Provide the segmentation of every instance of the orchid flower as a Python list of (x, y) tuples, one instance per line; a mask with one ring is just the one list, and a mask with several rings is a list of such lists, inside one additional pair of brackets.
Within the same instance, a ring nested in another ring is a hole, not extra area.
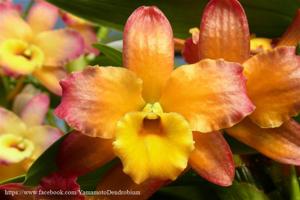
[(15, 113), (4, 108), (0, 107), (0, 181), (24, 173), (35, 159), (48, 147), (57, 139), (61, 136), (61, 132), (56, 128), (46, 125), (42, 125), (45, 116), (48, 110), (49, 102), (49, 96), (39, 92), (31, 86), (29, 85), (17, 96), (14, 102), (14, 109)]
[[(123, 165), (123, 171), (131, 177), (135, 183), (139, 184), (150, 179), (175, 180), (187, 167), (188, 162), (204, 177), (220, 185), (230, 185), (234, 175), (234, 167), (231, 150), (218, 130), (230, 127), (239, 122), (253, 111), (254, 107), (245, 92), (245, 79), (242, 74), (242, 68), (240, 64), (218, 60), (205, 59), (195, 64), (181, 66), (174, 70), (174, 46), (172, 28), (164, 15), (157, 7), (139, 7), (129, 18), (125, 26), (123, 50), (123, 60), (126, 68), (114, 67), (89, 67), (82, 72), (73, 73), (61, 82), (63, 92), (61, 104), (55, 110), (56, 115), (66, 121), (70, 126), (84, 134), (96, 138), (91, 138), (95, 143), (87, 139), (80, 139), (80, 155), (85, 155), (85, 159), (80, 161), (81, 168), (75, 170), (77, 153), (72, 155), (73, 170), (69, 174), (77, 170), (76, 174), (92, 165), (102, 164), (102, 161), (113, 156), (119, 157)], [(72, 144), (76, 143), (76, 137), (64, 144), (70, 149), (77, 149)], [(65, 166), (71, 164), (65, 161)]]
[(250, 98), (256, 107), (255, 111), (240, 123), (231, 128), (227, 129), (226, 132), (240, 141), (254, 148), (263, 154), (279, 162), (296, 165), (300, 165), (300, 125), (291, 118), (299, 113), (300, 109), (300, 57), (295, 54), (295, 47), (286, 45), (296, 45), (300, 39), (299, 22), (299, 12), (292, 25), (287, 31), (274, 49), (272, 48), (252, 56), (250, 54), (249, 30), (246, 15), (240, 3), (236, 0), (211, 0), (204, 11), (200, 27), (199, 40), (196, 42), (190, 39), (186, 43), (184, 55), (187, 61), (192, 63), (204, 59), (218, 59), (222, 58), (229, 61), (242, 63), (244, 70), (244, 74), (247, 79), (247, 92)]
[(56, 94), (61, 95), (61, 89), (59, 85), (59, 80), (66, 75), (62, 68), (64, 64), (76, 58), (82, 54), (84, 49), (84, 42), (79, 33), (69, 29), (65, 29), (51, 30), (54, 26), (57, 20), (58, 14), (58, 9), (45, 2), (41, 1), (36, 3), (30, 10), (26, 22), (21, 18), (20, 13), (14, 9), (0, 5), (0, 73), (7, 75), (17, 76), (18, 75), (27, 75), (31, 74), (37, 78), (43, 85)]
[(97, 43), (97, 41), (98, 41), (96, 32), (94, 26), (89, 22), (76, 16), (66, 12), (62, 12), (62, 18), (66, 25), (71, 28), (75, 30), (79, 33), (80, 33), (83, 39), (84, 39), (85, 47), (85, 53), (90, 53), (96, 55), (100, 54), (99, 53), (99, 50), (93, 47), (93, 44)]

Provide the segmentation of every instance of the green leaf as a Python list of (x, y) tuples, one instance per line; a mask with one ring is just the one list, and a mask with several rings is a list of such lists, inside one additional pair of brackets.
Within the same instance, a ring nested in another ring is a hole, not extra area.
[(5, 85), (6, 83), (4, 78), (0, 78), (0, 106), (6, 107), (7, 106), (6, 95), (6, 90)]
[(194, 185), (207, 185), (208, 181), (204, 179), (196, 173), (193, 169), (190, 169), (181, 176), (177, 179), (171, 183), (170, 184), (169, 186), (177, 186)]
[(90, 62), (90, 65), (95, 66), (93, 65), (106, 66), (113, 66), (115, 65), (111, 62), (112, 61), (105, 56), (101, 55), (99, 56), (98, 56)]
[(98, 43), (99, 44), (94, 44), (94, 47), (100, 50), (100, 51), (102, 55), (99, 56), (98, 59), (98, 61), (96, 58), (96, 61), (100, 62), (102, 60), (99, 60), (99, 59), (103, 58), (103, 57), (104, 54), (105, 60), (105, 61), (111, 65), (116, 66), (122, 66), (122, 52), (119, 51), (115, 49), (104, 44)]
[(25, 176), (27, 175), (19, 175), (21, 176), (14, 177), (0, 182), (0, 185), (11, 183), (21, 183), (25, 180)]
[(296, 47), (296, 54), (299, 55), (300, 55), (300, 43), (298, 43)]
[(268, 194), (269, 199), (274, 200), (285, 200), (283, 196), (282, 198), (280, 191), (279, 190), (275, 190), (269, 193)]
[(173, 200), (208, 200), (206, 199), (213, 200), (219, 200), (215, 192), (213, 187), (211, 187), (212, 184), (198, 175), (194, 170), (190, 169), (177, 179), (168, 185), (162, 188), (151, 197), (150, 200), (172, 199)]
[(34, 186), (38, 185), (41, 179), (46, 176), (57, 170), (56, 160), (56, 156), (59, 149), (59, 147), (61, 143), (65, 138), (68, 134), (66, 134), (58, 140), (47, 149), (32, 165), (28, 171), (25, 178), (24, 185), (29, 186)]
[[(74, 0), (70, 1), (62, 0), (48, 0), (48, 1), (65, 10), (96, 23), (121, 30), (122, 30), (127, 19), (134, 10), (141, 5), (156, 5), (165, 13), (172, 25), (175, 36), (184, 38), (189, 36), (188, 30), (192, 27), (198, 27), (200, 23), (200, 18), (202, 14), (202, 11), (208, 0), (163, 0), (113, 0)], [(244, 7), (249, 21), (251, 32), (255, 33), (259, 36), (274, 37), (280, 36), (284, 31), (291, 21), (296, 11), (300, 6), (300, 1), (292, 0), (240, 0)]]
[(244, 183), (242, 182), (240, 183), (235, 181), (232, 186), (228, 187), (216, 187), (216, 190), (218, 195), (221, 200), (269, 200), (269, 198), (265, 195), (263, 191), (260, 190), (253, 185), (248, 183)]
[(208, 187), (203, 186), (201, 187), (197, 185), (187, 185), (185, 186), (173, 186), (165, 187), (159, 190), (150, 200), (170, 199), (175, 200), (218, 200), (218, 197), (213, 193), (215, 192)]
[(103, 166), (99, 168), (94, 171), (83, 176), (79, 177), (77, 181), (80, 186), (80, 189), (86, 191), (95, 191), (97, 186), (97, 185), (108, 170), (112, 168), (118, 161), (118, 159), (114, 159)]

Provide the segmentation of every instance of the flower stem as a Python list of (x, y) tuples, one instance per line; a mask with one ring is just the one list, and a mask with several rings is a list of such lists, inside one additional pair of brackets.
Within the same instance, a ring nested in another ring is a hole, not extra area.
[(290, 171), (289, 183), (290, 193), (290, 200), (300, 200), (300, 192), (299, 183), (297, 179), (296, 171), (294, 166), (291, 166)]

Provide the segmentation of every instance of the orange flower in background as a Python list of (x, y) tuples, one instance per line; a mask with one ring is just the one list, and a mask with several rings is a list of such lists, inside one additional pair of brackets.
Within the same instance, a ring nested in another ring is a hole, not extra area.
[(24, 89), (16, 98), (14, 102), (14, 113), (4, 108), (0, 107), (0, 180), (2, 180), (16, 176), (25, 173), (28, 168), (35, 159), (56, 140), (63, 134), (56, 128), (47, 125), (43, 125), (44, 118), (48, 110), (49, 104), (49, 98), (46, 94), (41, 93), (30, 85), (27, 85)]
[(298, 9), (296, 13), (296, 15), (291, 24), (283, 35), (280, 39), (278, 43), (277, 42), (277, 46), (294, 46), (298, 45), (298, 44), (300, 40), (300, 32), (299, 28), (300, 22), (300, 9)]
[(242, 7), (237, 0), (211, 0), (205, 8), (200, 27), (199, 40), (197, 41), (189, 39), (186, 44), (183, 54), (187, 61), (192, 63), (206, 58), (217, 59), (222, 58), (229, 61), (242, 63), (244, 70), (244, 74), (247, 79), (247, 92), (250, 98), (256, 107), (255, 111), (246, 119), (237, 125), (226, 130), (228, 134), (254, 148), (263, 154), (277, 161), (289, 164), (300, 165), (300, 125), (293, 121), (291, 117), (297, 115), (300, 110), (300, 57), (295, 54), (295, 47), (284, 45), (295, 45), (300, 38), (299, 29), (296, 25), (300, 23), (298, 16), (278, 44), (279, 47), (269, 50), (261, 51), (263, 52), (250, 57), (250, 35), (246, 16)]
[[(129, 18), (125, 26), (123, 50), (123, 60), (126, 68), (112, 67), (90, 67), (82, 72), (73, 73), (61, 82), (63, 92), (61, 104), (56, 108), (55, 113), (72, 127), (86, 135), (96, 137), (91, 139), (100, 143), (91, 149), (89, 139), (81, 139), (80, 155), (84, 155), (90, 162), (80, 159), (81, 168), (71, 170), (77, 175), (90, 168), (89, 166), (103, 164), (103, 160), (116, 156), (120, 158), (123, 164), (123, 171), (131, 177), (138, 184), (150, 179), (174, 180), (186, 168), (189, 160), (195, 170), (207, 179), (217, 184), (224, 185), (230, 185), (234, 175), (234, 166), (231, 152), (221, 133), (215, 131), (230, 127), (239, 122), (253, 111), (254, 107), (245, 93), (245, 81), (240, 64), (221, 60), (206, 59), (191, 65), (185, 65), (173, 70), (174, 63), (174, 47), (172, 30), (168, 21), (161, 11), (155, 7), (139, 7)], [(65, 143), (68, 148), (64, 153), (68, 154), (69, 149), (76, 149), (74, 140), (71, 135), (70, 141)], [(60, 168), (68, 167), (69, 162), (64, 162)], [(76, 156), (74, 153), (72, 162), (78, 163)]]
[(84, 50), (84, 42), (79, 33), (69, 29), (65, 29), (51, 30), (54, 26), (57, 20), (58, 14), (58, 9), (51, 5), (42, 1), (38, 1), (30, 10), (26, 22), (22, 19), (19, 12), (12, 8), (5, 6), (0, 6), (0, 70), (3, 74), (15, 76), (20, 75), (27, 75), (31, 74), (37, 78), (43, 85), (56, 94), (61, 95), (61, 89), (59, 85), (59, 80), (66, 75), (62, 67), (68, 62), (76, 58), (82, 54)]

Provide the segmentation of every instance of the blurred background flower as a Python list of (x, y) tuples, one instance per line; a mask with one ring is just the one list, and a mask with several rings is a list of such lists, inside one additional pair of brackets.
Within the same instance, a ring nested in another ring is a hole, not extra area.
[(49, 107), (49, 97), (45, 94), (36, 89), (31, 85), (27, 85), (20, 94), (16, 96), (13, 106), (13, 112), (1, 107), (0, 108), (0, 180), (2, 181), (5, 179), (24, 174), (36, 158), (55, 141), (62, 136), (62, 132), (58, 129), (44, 124), (45, 116), (47, 114)]

